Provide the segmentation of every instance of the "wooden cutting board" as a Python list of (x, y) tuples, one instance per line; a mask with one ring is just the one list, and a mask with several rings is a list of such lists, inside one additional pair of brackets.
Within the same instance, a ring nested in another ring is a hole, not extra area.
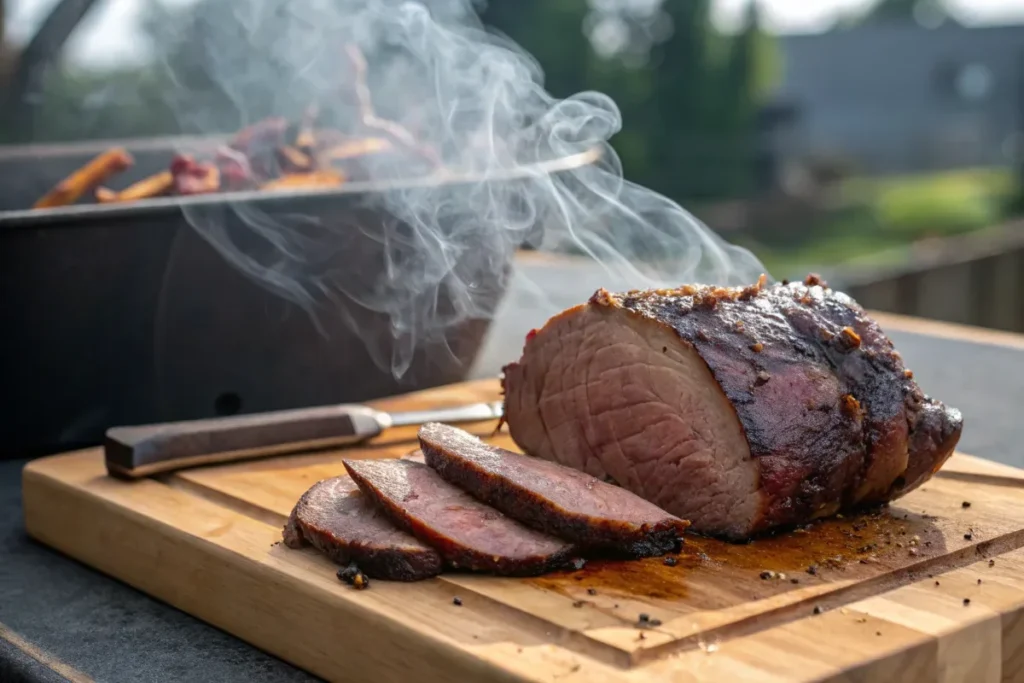
[[(638, 562), (593, 562), (581, 571), (532, 579), (508, 579), (454, 574), (410, 585), (377, 581), (361, 592), (338, 581), (332, 564), (312, 550), (291, 551), (279, 543), (281, 527), (297, 498), (317, 480), (342, 474), (341, 458), (399, 456), (414, 448), (414, 429), (396, 430), (371, 447), (205, 468), (132, 483), (107, 478), (99, 449), (34, 460), (24, 470), (24, 501), (27, 530), (35, 538), (315, 674), (331, 680), (416, 681), (860, 681), (877, 680), (967, 682), (1024, 681), (1024, 491), (1024, 472), (957, 453), (936, 479), (882, 513), (831, 520), (809, 530), (740, 546), (691, 537), (674, 567), (657, 558)], [(451, 386), (377, 403), (389, 409), (414, 409), (496, 399), (497, 383), (488, 381)], [(641, 612), (659, 625), (640, 629)], [(481, 425), (475, 432), (488, 435), (494, 425)]]

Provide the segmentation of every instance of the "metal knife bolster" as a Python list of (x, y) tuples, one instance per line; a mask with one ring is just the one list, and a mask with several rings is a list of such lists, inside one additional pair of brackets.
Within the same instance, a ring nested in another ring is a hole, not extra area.
[(107, 432), (104, 446), (108, 473), (117, 476), (135, 478), (195, 466), (225, 463), (245, 459), (351, 445), (373, 438), (392, 426), (413, 425), (431, 421), (463, 422), (495, 419), (501, 415), (501, 403), (467, 405), (455, 408), (390, 414), (362, 405), (339, 405), (154, 425), (112, 428)]
[(469, 404), (450, 408), (441, 408), (418, 411), (408, 411), (390, 414), (386, 413), (379, 413), (383, 429), (393, 426), (421, 425), (430, 422), (462, 423), (491, 420), (500, 418), (503, 414), (503, 402)]

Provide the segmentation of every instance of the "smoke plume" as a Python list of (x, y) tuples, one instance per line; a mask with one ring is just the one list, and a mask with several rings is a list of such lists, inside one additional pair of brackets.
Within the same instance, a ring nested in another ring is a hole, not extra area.
[[(358, 329), (359, 312), (372, 311), (388, 317), (390, 339), (364, 338), (377, 362), (398, 377), (406, 373), (417, 345), (442, 339), (467, 320), (492, 318), (514, 270), (513, 255), (523, 246), (581, 254), (601, 265), (614, 282), (629, 282), (635, 288), (692, 283), (740, 284), (753, 282), (764, 268), (749, 252), (724, 242), (675, 202), (623, 179), (620, 164), (608, 141), (621, 129), (620, 112), (612, 100), (598, 92), (584, 92), (560, 101), (546, 92), (538, 63), (515, 44), (482, 28), (470, 0), (308, 0), (205, 0), (188, 30), (189, 58), (165, 64), (177, 82), (175, 108), (190, 132), (224, 131), (271, 114), (297, 120), (311, 104), (340, 131), (373, 131), (365, 95), (372, 99), (373, 117), (396, 124), (414, 138), (419, 153), (363, 156), (358, 177), (344, 189), (353, 215), (376, 216), (375, 222), (344, 220), (333, 214), (310, 210), (299, 215), (271, 209), (265, 202), (232, 202), (229, 218), (212, 203), (188, 204), (187, 216), (198, 232), (240, 271), (321, 319), (341, 315)], [(375, 246), (370, 252), (352, 252), (355, 237)]]

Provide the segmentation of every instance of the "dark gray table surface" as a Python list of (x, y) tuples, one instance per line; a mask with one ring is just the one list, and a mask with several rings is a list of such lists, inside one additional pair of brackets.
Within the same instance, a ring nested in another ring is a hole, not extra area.
[[(313, 679), (292, 667), (220, 631), (27, 539), (23, 529), (20, 495), (20, 470), (25, 461), (0, 463), (0, 622), (42, 651), (97, 680), (114, 682), (177, 681), (304, 681)], [(890, 331), (891, 335), (925, 390), (961, 409), (966, 418), (960, 450), (1024, 468), (1024, 422), (1019, 415), (1019, 406), (1024, 405), (1024, 350)], [(512, 313), (494, 331), (475, 374), (493, 375), (498, 363), (517, 354), (524, 332), (538, 316)], [(55, 674), (0, 638), (0, 681), (50, 681)]]

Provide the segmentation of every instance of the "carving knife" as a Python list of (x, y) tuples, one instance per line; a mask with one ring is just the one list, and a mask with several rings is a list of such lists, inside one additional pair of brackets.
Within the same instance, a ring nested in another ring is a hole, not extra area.
[(361, 405), (337, 405), (150, 425), (116, 427), (108, 430), (104, 440), (105, 462), (109, 474), (124, 478), (137, 478), (195, 466), (225, 463), (245, 459), (352, 445), (364, 442), (392, 427), (415, 425), (431, 422), (463, 423), (493, 420), (502, 417), (502, 402), (493, 402), (417, 411), (389, 413)]

